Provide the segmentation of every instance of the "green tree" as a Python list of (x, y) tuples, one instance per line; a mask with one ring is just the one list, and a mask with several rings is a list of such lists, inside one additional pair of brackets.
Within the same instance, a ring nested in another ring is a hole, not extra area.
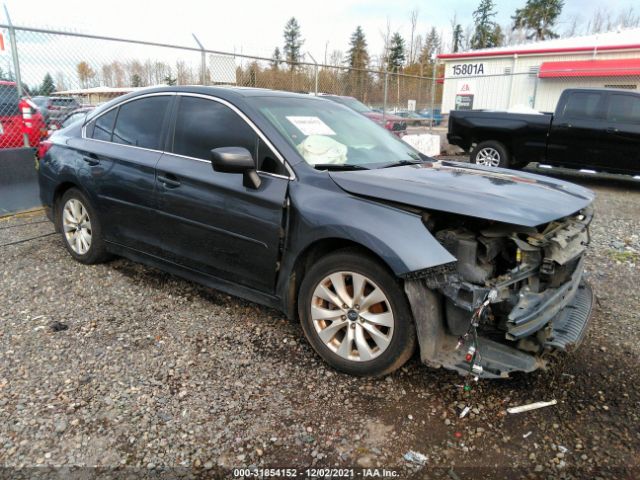
[(169, 86), (175, 86), (177, 83), (177, 78), (175, 78), (171, 77), (171, 74), (166, 75), (163, 80), (164, 84), (165, 84)]
[(347, 57), (346, 64), (353, 69), (349, 71), (351, 93), (356, 95), (366, 101), (363, 95), (366, 90), (366, 86), (368, 78), (368, 73), (364, 70), (368, 68), (370, 59), (367, 49), (367, 44), (365, 35), (360, 25), (358, 26), (350, 38), (350, 47), (347, 53)]
[(496, 14), (494, 0), (481, 0), (477, 9), (473, 12), (473, 16), (475, 28), (471, 41), (471, 49), (491, 48), (498, 46), (502, 43), (503, 37), (501, 30), (493, 18)]
[(42, 83), (38, 89), (39, 95), (49, 96), (56, 91), (56, 87), (53, 80), (52, 76), (48, 73), (46, 73), (43, 79)]
[(132, 75), (131, 80), (131, 86), (134, 87), (138, 87), (142, 86), (142, 82), (141, 78), (139, 74), (136, 73)]
[(290, 65), (291, 70), (295, 68), (294, 64), (300, 61), (301, 53), (301, 49), (304, 42), (302, 39), (300, 31), (300, 27), (295, 17), (291, 17), (285, 26), (284, 33), (284, 38), (285, 42), (283, 48), (285, 59)]
[(453, 39), (452, 44), (453, 52), (457, 52), (461, 49), (462, 43), (464, 39), (464, 35), (462, 27), (460, 24), (456, 24), (453, 30)]
[(276, 47), (273, 52), (271, 64), (271, 68), (274, 70), (279, 70), (280, 63), (282, 62), (282, 56), (279, 47)]
[(397, 72), (401, 70), (406, 58), (405, 47), (405, 42), (402, 36), (396, 31), (391, 38), (389, 50), (388, 67), (389, 70)]
[(559, 35), (552, 30), (561, 12), (564, 5), (564, 0), (527, 0), (524, 8), (516, 9), (515, 14), (512, 18), (514, 22), (512, 29), (525, 29), (527, 39), (545, 40), (546, 39), (557, 38)]
[(432, 27), (425, 39), (422, 49), (420, 53), (420, 62), (422, 65), (433, 64), (434, 62), (434, 55), (440, 51), (441, 45), (441, 39), (435, 27)]

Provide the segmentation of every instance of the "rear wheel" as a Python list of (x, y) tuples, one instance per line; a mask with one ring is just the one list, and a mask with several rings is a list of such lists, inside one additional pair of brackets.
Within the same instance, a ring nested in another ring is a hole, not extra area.
[(82, 263), (89, 264), (99, 263), (106, 260), (109, 256), (102, 238), (102, 229), (95, 210), (82, 192), (72, 187), (64, 193), (57, 206), (58, 220), (58, 229), (62, 232), (64, 244), (69, 253), (77, 260)]
[(474, 149), (471, 155), (470, 160), (471, 162), (479, 165), (505, 168), (509, 167), (510, 159), (509, 153), (506, 147), (500, 142), (491, 140), (479, 143)]
[(416, 335), (409, 306), (400, 284), (396, 278), (375, 260), (352, 249), (348, 249), (324, 257), (308, 271), (301, 285), (298, 306), (298, 310), (304, 332), (311, 345), (324, 360), (337, 370), (354, 375), (365, 376), (380, 376), (391, 372), (402, 366), (410, 357), (415, 349)]

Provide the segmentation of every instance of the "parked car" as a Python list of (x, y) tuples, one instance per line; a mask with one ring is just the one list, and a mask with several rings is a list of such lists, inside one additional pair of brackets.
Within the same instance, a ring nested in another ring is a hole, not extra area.
[[(440, 108), (433, 108), (433, 125), (438, 126), (442, 123), (443, 117)], [(432, 116), (431, 109), (422, 109), (417, 113), (424, 118), (431, 120)]]
[(80, 103), (75, 99), (71, 97), (53, 96), (35, 96), (32, 100), (37, 105), (44, 117), (48, 125), (54, 122), (59, 122), (65, 118), (71, 111), (81, 107)]
[[(309, 343), (329, 365), (353, 375), (383, 375), (400, 367), (411, 357), (417, 342), (423, 362), (485, 377), (503, 377), (514, 371), (531, 371), (546, 365), (550, 353), (575, 346), (583, 336), (591, 313), (592, 293), (582, 277), (594, 193), (573, 184), (536, 175), (430, 159), (353, 110), (319, 97), (256, 89), (175, 86), (145, 89), (113, 100), (53, 136), (38, 169), (41, 198), (70, 255), (81, 263), (94, 264), (117, 254), (279, 310), (300, 321)], [(455, 349), (461, 336), (464, 348)]]
[(406, 129), (407, 123), (402, 117), (388, 113), (386, 114), (372, 109), (367, 106), (353, 97), (325, 94), (321, 97), (328, 99), (346, 106), (365, 116), (390, 131), (399, 136), (406, 134)]
[(0, 81), (0, 148), (19, 148), (24, 146), (24, 133), (26, 133), (29, 144), (33, 146), (37, 145), (47, 134), (46, 126), (43, 118), (35, 105), (28, 99), (19, 97), (16, 83), (11, 81)]
[(554, 113), (534, 114), (510, 113), (494, 111), (454, 111), (450, 113), (447, 138), (449, 142), (471, 152), (471, 161), (476, 164), (518, 168), (534, 162), (560, 167), (636, 175), (640, 174), (640, 94), (632, 91), (609, 89), (566, 89), (561, 95)]
[(425, 118), (415, 112), (409, 111), (397, 111), (396, 115), (405, 119), (407, 126), (416, 126), (429, 125), (430, 119)]
[(46, 139), (42, 139), (37, 148), (36, 154), (38, 158), (42, 158), (48, 149), (50, 144), (50, 137), (59, 133), (60, 130), (69, 126), (78, 121), (86, 119), (87, 114), (95, 108), (94, 106), (88, 106), (86, 107), (82, 107), (75, 110), (70, 113), (63, 119), (60, 122), (56, 121), (49, 123), (48, 137)]

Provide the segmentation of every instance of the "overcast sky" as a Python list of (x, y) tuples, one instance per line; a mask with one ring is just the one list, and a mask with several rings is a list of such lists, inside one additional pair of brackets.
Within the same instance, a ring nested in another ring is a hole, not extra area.
[[(305, 42), (303, 50), (311, 52), (318, 61), (323, 61), (326, 47), (329, 54), (335, 49), (346, 51), (349, 37), (357, 25), (362, 25), (373, 56), (382, 50), (381, 32), (386, 29), (387, 18), (393, 28), (408, 38), (410, 31), (409, 15), (414, 8), (419, 10), (418, 33), (425, 34), (433, 24), (449, 38), (450, 20), (455, 13), (463, 27), (472, 21), (471, 16), (480, 0), (415, 1), (411, 0), (323, 0), (318, 2), (306, 0), (240, 0), (226, 1), (204, 0), (155, 1), (115, 0), (4, 0), (15, 24), (61, 28), (74, 31), (157, 41), (185, 45), (195, 45), (190, 33), (195, 33), (206, 47), (211, 49), (266, 56), (270, 56), (275, 46), (282, 46), (282, 31), (285, 23), (292, 15), (298, 19)], [(564, 29), (573, 16), (580, 16), (584, 25), (598, 8), (604, 8), (602, 0), (566, 0), (559, 30)], [(499, 23), (506, 25), (515, 9), (523, 5), (525, 0), (496, 0)], [(605, 3), (609, 10), (616, 12), (638, 4), (638, 0), (610, 0)]]

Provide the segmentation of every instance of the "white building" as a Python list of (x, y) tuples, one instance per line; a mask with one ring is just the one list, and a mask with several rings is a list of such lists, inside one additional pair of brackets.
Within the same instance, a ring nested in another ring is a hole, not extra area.
[(539, 111), (553, 111), (561, 93), (565, 88), (586, 87), (597, 87), (624, 88), (638, 90), (640, 86), (640, 29), (630, 29), (622, 31), (538, 42), (521, 45), (438, 55), (439, 59), (445, 64), (442, 114), (454, 109), (505, 109), (532, 108)]

